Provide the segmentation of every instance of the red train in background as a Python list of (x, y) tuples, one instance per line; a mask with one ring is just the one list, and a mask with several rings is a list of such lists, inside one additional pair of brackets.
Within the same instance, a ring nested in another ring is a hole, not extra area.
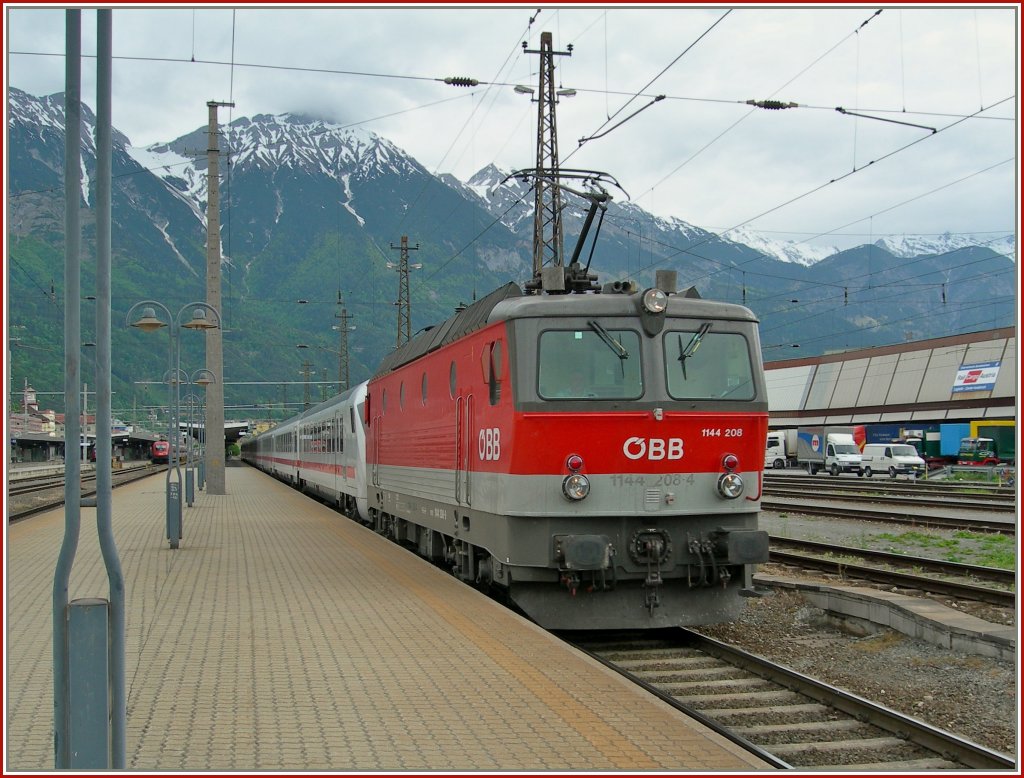
[(170, 442), (163, 440), (159, 440), (151, 443), (149, 448), (150, 460), (153, 464), (166, 463), (169, 461), (170, 451)]

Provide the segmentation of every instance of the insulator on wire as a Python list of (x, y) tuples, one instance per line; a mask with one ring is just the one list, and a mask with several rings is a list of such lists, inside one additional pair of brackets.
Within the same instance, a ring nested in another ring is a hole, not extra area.
[(785, 103), (785, 102), (774, 100), (754, 100), (753, 99), (745, 101), (747, 104), (769, 110), (781, 110), (783, 109), (799, 107), (798, 103), (792, 102)]
[(455, 86), (474, 87), (479, 85), (479, 81), (476, 79), (465, 77), (445, 77), (444, 83)]

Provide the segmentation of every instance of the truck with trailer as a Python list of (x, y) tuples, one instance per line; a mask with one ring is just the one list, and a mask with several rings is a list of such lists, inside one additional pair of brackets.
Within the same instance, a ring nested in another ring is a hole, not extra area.
[(957, 459), (957, 465), (976, 465), (987, 466), (1005, 464), (1015, 464), (1015, 428), (1007, 426), (992, 426), (978, 425), (978, 435), (963, 438), (960, 443)]
[(991, 439), (993, 443), (992, 447), (999, 462), (1005, 464), (1015, 464), (1016, 427), (1014, 421), (1001, 421), (989, 420), (971, 422), (971, 437)]
[(863, 447), (865, 431), (863, 426), (815, 426), (797, 428), (797, 463), (813, 476), (823, 469), (835, 477), (844, 472), (855, 473), (859, 476), (864, 475), (861, 451)]
[(768, 431), (765, 451), (764, 468), (781, 469), (788, 467), (795, 466), (797, 461), (797, 428)]

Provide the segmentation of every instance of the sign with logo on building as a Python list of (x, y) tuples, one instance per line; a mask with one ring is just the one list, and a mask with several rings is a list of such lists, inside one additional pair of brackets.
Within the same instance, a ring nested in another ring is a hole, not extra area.
[(961, 365), (957, 373), (952, 389), (952, 393), (990, 391), (994, 389), (1001, 362), (996, 361), (990, 362)]

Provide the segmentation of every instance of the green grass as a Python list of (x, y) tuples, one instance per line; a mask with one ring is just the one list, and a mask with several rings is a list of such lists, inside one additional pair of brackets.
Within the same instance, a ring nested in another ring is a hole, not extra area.
[(878, 543), (886, 544), (887, 550), (893, 553), (929, 555), (929, 552), (946, 561), (1015, 570), (1017, 559), (1015, 539), (1009, 536), (965, 531), (958, 531), (949, 537), (917, 531), (903, 533), (879, 533), (871, 538)]

